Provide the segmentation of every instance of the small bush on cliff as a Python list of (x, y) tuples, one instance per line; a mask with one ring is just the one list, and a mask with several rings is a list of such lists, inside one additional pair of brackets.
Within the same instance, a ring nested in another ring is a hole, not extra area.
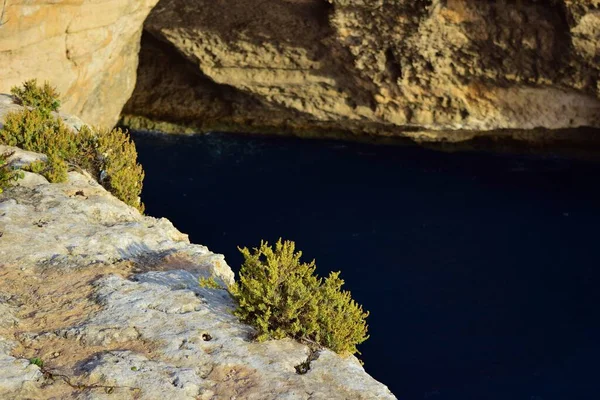
[(59, 94), (56, 89), (47, 82), (45, 82), (43, 86), (38, 86), (36, 78), (23, 83), (23, 87), (13, 87), (10, 92), (15, 96), (20, 104), (29, 107), (33, 107), (38, 109), (47, 114), (48, 114), (52, 111), (58, 111), (60, 105)]
[[(37, 162), (29, 166), (30, 171), (43, 174), (50, 182), (65, 182), (69, 168), (80, 168), (87, 171), (119, 199), (143, 212), (143, 204), (139, 201), (144, 175), (142, 167), (137, 162), (137, 152), (127, 133), (120, 130), (93, 129), (84, 125), (78, 132), (64, 124), (61, 118), (53, 115), (50, 111), (55, 109), (56, 103), (44, 98), (56, 95), (45, 88), (35, 87), (35, 81), (28, 81), (23, 89), (13, 88), (13, 93), (22, 93), (30, 104), (42, 104), (8, 114), (5, 118), (4, 128), (0, 130), (0, 143), (46, 154), (48, 158), (46, 163)], [(30, 98), (37, 98), (39, 93), (43, 93), (42, 99), (36, 103)]]
[(2, 193), (4, 189), (8, 188), (14, 182), (23, 177), (22, 172), (15, 170), (7, 164), (7, 158), (11, 154), (0, 154), (0, 193)]
[(34, 172), (42, 174), (51, 182), (60, 182), (66, 179), (68, 169), (67, 160), (71, 159), (78, 151), (76, 141), (72, 139), (73, 133), (64, 124), (61, 120), (53, 117), (36, 108), (31, 108), (6, 115), (4, 127), (0, 132), (0, 142), (10, 146), (17, 146), (29, 151), (44, 153), (48, 156), (48, 162), (43, 165), (37, 162), (35, 167), (30, 169)]
[(315, 274), (316, 266), (314, 260), (310, 263), (300, 262), (302, 252), (296, 252), (294, 242), (278, 240), (274, 249), (265, 242), (251, 251), (247, 248), (239, 249), (245, 258), (239, 274), (240, 280), (229, 289), (239, 304), (234, 313), (244, 322), (253, 325), (258, 331), (257, 340), (262, 341), (271, 338), (279, 339), (289, 337), (327, 347), (341, 354), (357, 354), (356, 346), (368, 339), (366, 319), (368, 315), (351, 297), (350, 292), (341, 290), (344, 281), (339, 278), (339, 272), (331, 273), (329, 277), (323, 280)]
[(141, 192), (144, 176), (144, 172), (141, 165), (136, 162), (137, 158), (137, 153), (135, 145), (131, 140), (128, 134), (118, 129), (112, 130), (99, 130), (97, 133), (95, 147), (99, 156), (100, 168), (100, 182), (112, 193), (127, 204), (136, 206), (143, 212), (143, 204), (140, 203), (139, 196)]

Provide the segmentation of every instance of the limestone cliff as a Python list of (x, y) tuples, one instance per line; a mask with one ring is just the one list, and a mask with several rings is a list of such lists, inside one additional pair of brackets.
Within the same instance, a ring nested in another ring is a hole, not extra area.
[[(393, 135), (399, 134), (422, 138), (460, 140), (482, 134), (500, 135), (499, 130), (544, 128), (559, 129), (587, 126), (600, 127), (600, 0), (502, 0), (490, 2), (475, 0), (222, 0), (161, 0), (146, 22), (147, 37), (143, 41), (138, 84), (124, 113), (153, 119), (207, 126), (239, 124), (292, 129), (337, 128), (360, 132)], [(507, 134), (521, 138), (529, 135)]]
[(130, 96), (135, 84), (139, 50), (139, 44), (143, 21), (158, 0), (67, 0), (50, 1), (34, 0), (0, 0), (0, 92), (8, 92), (12, 86), (19, 85), (28, 79), (49, 80), (63, 95), (63, 110), (79, 116), (94, 125), (114, 126), (123, 106)]
[[(238, 322), (231, 312), (234, 306), (227, 290), (200, 288), (198, 277), (216, 276), (221, 283), (232, 282), (233, 273), (221, 255), (210, 252), (206, 247), (193, 244), (167, 220), (144, 216), (111, 195), (84, 172), (71, 171), (67, 183), (49, 184), (42, 176), (31, 173), (0, 195), (0, 399), (7, 399), (318, 399), (394, 399), (388, 389), (367, 374), (355, 357), (343, 358), (327, 350), (314, 353), (306, 346), (291, 340), (281, 340), (256, 343), (251, 340), (254, 329)], [(0, 152), (13, 151), (10, 161), (13, 165), (26, 164), (46, 156), (0, 145)], [(4, 109), (17, 109), (8, 96), (0, 96), (0, 116)], [(36, 357), (45, 362), (41, 367), (28, 361)], [(311, 366), (307, 372), (299, 367), (306, 363)]]

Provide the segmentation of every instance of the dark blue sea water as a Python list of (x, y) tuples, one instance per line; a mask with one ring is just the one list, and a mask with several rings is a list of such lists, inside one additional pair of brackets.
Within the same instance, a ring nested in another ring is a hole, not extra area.
[(134, 134), (141, 161), (147, 172), (143, 197), (149, 215), (167, 217), (194, 242), (205, 244), (213, 251), (223, 253), (236, 273), (242, 260), (235, 246), (257, 246), (262, 238), (273, 242), (280, 237), (295, 240), (307, 259), (316, 258), (320, 275), (340, 269), (348, 290), (371, 312), (369, 320), (371, 338), (360, 348), (367, 371), (390, 388), (399, 399), (464, 400), (468, 399), (537, 400), (600, 399), (600, 164), (547, 156), (522, 156), (487, 153), (444, 153), (416, 147), (385, 146), (266, 137), (249, 137), (219, 134), (163, 138), (144, 134)]

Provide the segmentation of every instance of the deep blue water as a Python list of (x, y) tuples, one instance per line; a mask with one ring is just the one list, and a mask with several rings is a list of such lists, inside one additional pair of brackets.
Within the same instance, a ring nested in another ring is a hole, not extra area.
[(443, 153), (416, 147), (384, 146), (266, 137), (248, 137), (218, 134), (164, 138), (136, 133), (135, 139), (146, 176), (143, 198), (149, 215), (167, 217), (194, 241), (224, 255), (236, 273), (242, 260), (235, 246), (257, 246), (262, 238), (273, 242), (279, 237), (295, 240), (307, 259), (316, 258), (320, 275), (339, 269), (354, 297), (370, 311), (369, 323), (371, 338), (360, 347), (367, 372), (387, 385), (399, 399), (463, 400), (468, 399), (536, 400), (600, 398), (600, 245), (600, 164), (547, 156), (513, 156), (488, 153)]

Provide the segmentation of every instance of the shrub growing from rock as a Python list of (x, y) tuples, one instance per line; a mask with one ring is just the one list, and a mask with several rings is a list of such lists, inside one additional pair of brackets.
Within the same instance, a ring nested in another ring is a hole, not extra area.
[(77, 131), (67, 126), (60, 117), (50, 111), (57, 111), (58, 103), (56, 91), (47, 84), (42, 88), (36, 86), (36, 80), (25, 82), (23, 89), (13, 88), (12, 93), (21, 97), (20, 103), (30, 106), (18, 112), (10, 113), (6, 116), (4, 126), (0, 131), (0, 143), (12, 146), (17, 146), (26, 150), (47, 154), (47, 162), (43, 163), (38, 162), (29, 166), (29, 170), (43, 175), (51, 182), (61, 182), (66, 180), (68, 169), (80, 168), (86, 170), (108, 190), (122, 201), (143, 211), (143, 204), (139, 201), (144, 175), (142, 167), (137, 162), (137, 152), (134, 144), (127, 133), (120, 130), (96, 129), (84, 126)]
[(23, 176), (22, 172), (14, 170), (11, 166), (9, 166), (7, 162), (7, 158), (11, 154), (0, 154), (0, 193), (2, 193), (4, 189), (8, 188), (11, 184), (19, 179)]
[(30, 364), (32, 364), (38, 366), (39, 368), (43, 368), (44, 366), (44, 362), (41, 358), (37, 357), (35, 357), (29, 359)]
[(36, 79), (25, 81), (22, 87), (13, 87), (11, 90), (11, 94), (17, 98), (18, 103), (24, 106), (36, 108), (47, 114), (53, 111), (57, 112), (60, 106), (59, 93), (46, 81), (43, 86), (39, 86)]
[(295, 251), (295, 243), (291, 241), (283, 241), (279, 239), (274, 248), (262, 241), (260, 247), (252, 250), (245, 248), (239, 249), (245, 258), (239, 274), (239, 281), (229, 288), (238, 305), (234, 313), (241, 321), (253, 325), (257, 330), (257, 341), (263, 341), (270, 338), (278, 339), (289, 337), (312, 344), (327, 347), (340, 354), (353, 354), (358, 352), (356, 346), (368, 339), (366, 319), (368, 315), (351, 297), (350, 292), (341, 290), (344, 281), (339, 278), (339, 272), (332, 273), (325, 279), (319, 278), (315, 273), (316, 266), (314, 261), (306, 263), (300, 261), (302, 253)]
[(96, 149), (96, 158), (99, 162), (98, 170), (100, 174), (99, 178), (101, 183), (112, 193), (117, 197), (126, 203), (137, 207), (143, 212), (143, 204), (140, 203), (139, 197), (142, 189), (142, 185), (144, 177), (144, 172), (141, 165), (136, 162), (137, 158), (137, 151), (135, 145), (131, 140), (128, 133), (117, 128), (112, 130), (99, 130), (92, 137), (96, 139), (92, 148)]

